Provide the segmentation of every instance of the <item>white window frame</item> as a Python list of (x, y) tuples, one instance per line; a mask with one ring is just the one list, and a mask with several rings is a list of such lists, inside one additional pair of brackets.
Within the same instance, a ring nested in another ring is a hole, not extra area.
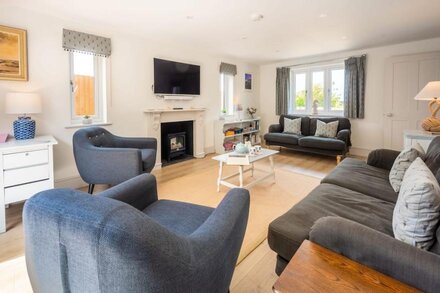
[[(343, 116), (343, 110), (332, 110), (331, 107), (332, 85), (332, 76), (331, 74), (332, 70), (336, 70), (345, 69), (344, 63), (335, 63), (337, 64), (315, 65), (296, 67), (291, 67), (290, 78), (291, 91), (289, 102), (289, 113), (296, 114), (311, 114), (312, 112), (313, 99), (312, 95), (313, 89), (313, 73), (315, 72), (324, 71), (324, 110), (318, 110), (318, 115), (339, 116)], [(301, 74), (306, 73), (306, 93), (305, 110), (297, 110), (296, 107), (295, 97), (296, 95), (296, 74)]]
[[(93, 56), (94, 63), (95, 91), (94, 95), (95, 103), (95, 115), (91, 116), (93, 124), (102, 123), (107, 123), (107, 109), (108, 87), (108, 79), (109, 75), (107, 58), (98, 56)], [(82, 124), (83, 116), (75, 115), (75, 92), (74, 69), (74, 52), (69, 52), (70, 76), (70, 84), (71, 116), (71, 124), (74, 125)]]
[[(220, 73), (220, 78), (221, 100), (221, 111), (226, 108), (226, 115), (230, 116), (234, 114), (234, 106), (235, 84), (235, 76), (231, 74)], [(232, 96), (227, 96), (230, 91), (230, 90), (232, 86)], [(230, 83), (226, 81), (230, 78)]]

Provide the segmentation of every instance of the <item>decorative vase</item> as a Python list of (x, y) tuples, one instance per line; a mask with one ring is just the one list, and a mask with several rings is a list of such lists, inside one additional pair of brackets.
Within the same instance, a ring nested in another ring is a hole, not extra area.
[(92, 118), (83, 118), (82, 123), (87, 125), (92, 123)]
[(13, 126), (14, 134), (15, 139), (18, 140), (33, 139), (35, 136), (36, 122), (29, 117), (19, 117), (18, 119), (13, 122)]

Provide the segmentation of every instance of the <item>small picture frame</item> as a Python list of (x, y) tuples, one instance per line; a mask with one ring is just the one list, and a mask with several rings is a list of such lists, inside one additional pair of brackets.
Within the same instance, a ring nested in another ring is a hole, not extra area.
[(0, 25), (0, 80), (28, 81), (27, 51), (27, 34), (26, 30), (4, 26)]
[(252, 74), (250, 73), (245, 73), (245, 83), (244, 81), (245, 86), (245, 90), (252, 90)]

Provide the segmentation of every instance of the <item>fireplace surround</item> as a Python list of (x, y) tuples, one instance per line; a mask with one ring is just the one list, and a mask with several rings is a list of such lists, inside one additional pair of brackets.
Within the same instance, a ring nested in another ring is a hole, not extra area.
[(193, 157), (197, 158), (201, 158), (205, 157), (205, 120), (204, 116), (205, 112), (205, 108), (186, 108), (177, 110), (171, 109), (149, 109), (143, 110), (147, 117), (147, 137), (153, 137), (157, 139), (158, 145), (155, 168), (162, 168), (162, 145), (161, 124), (171, 122), (193, 121), (193, 135), (192, 139), (193, 145)]

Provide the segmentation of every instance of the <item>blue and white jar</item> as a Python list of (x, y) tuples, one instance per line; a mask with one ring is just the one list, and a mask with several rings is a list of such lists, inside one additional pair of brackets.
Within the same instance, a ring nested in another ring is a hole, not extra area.
[(13, 124), (14, 136), (16, 140), (33, 139), (35, 136), (36, 122), (29, 117), (19, 117), (18, 119), (13, 122)]

